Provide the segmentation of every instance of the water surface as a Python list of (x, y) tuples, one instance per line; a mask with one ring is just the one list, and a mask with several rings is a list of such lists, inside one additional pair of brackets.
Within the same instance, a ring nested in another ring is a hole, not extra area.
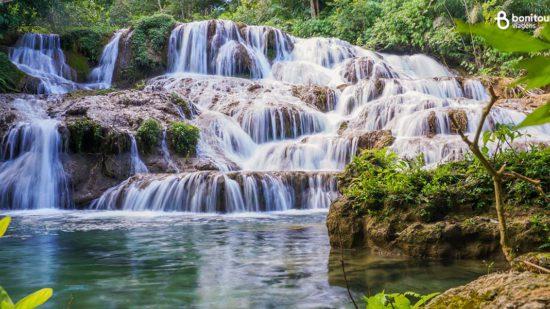
[[(331, 254), (325, 224), (326, 212), (299, 212), (229, 215), (201, 215), (140, 212), (25, 211), (12, 213), (13, 222), (5, 238), (0, 239), (0, 284), (17, 300), (27, 293), (43, 287), (53, 287), (54, 295), (45, 308), (163, 308), (186, 307), (219, 308), (268, 307), (292, 307), (309, 308), (350, 306), (340, 264), (340, 251)], [(363, 252), (344, 252), (348, 281), (357, 300), (363, 294), (381, 291), (403, 291), (412, 290), (424, 293), (443, 290), (466, 282), (484, 273), (487, 269), (482, 263), (465, 261), (450, 263), (442, 263), (373, 257)]]

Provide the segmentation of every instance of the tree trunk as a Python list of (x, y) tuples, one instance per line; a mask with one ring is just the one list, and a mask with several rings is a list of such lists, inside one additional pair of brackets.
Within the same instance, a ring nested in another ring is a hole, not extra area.
[(499, 174), (498, 176), (493, 176), (493, 180), (495, 197), (495, 206), (497, 213), (499, 233), (500, 235), (500, 244), (505, 257), (508, 262), (511, 263), (514, 257), (513, 252), (510, 246), (507, 230), (504, 206), (502, 200), (502, 180)]
[(311, 17), (314, 18), (318, 18), (319, 16), (320, 7), (319, 6), (319, 0), (310, 0)]

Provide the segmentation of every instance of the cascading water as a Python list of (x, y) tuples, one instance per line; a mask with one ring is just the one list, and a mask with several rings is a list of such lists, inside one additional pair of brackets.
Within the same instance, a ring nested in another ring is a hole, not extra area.
[(146, 166), (140, 158), (136, 140), (134, 136), (130, 134), (131, 147), (130, 148), (131, 165), (132, 171), (133, 174), (142, 173), (148, 173), (148, 170)]
[[(273, 211), (296, 209), (327, 208), (337, 195), (334, 173), (341, 171), (360, 150), (376, 143), (377, 139), (386, 134), (395, 139), (390, 148), (402, 156), (412, 157), (422, 154), (427, 165), (461, 158), (467, 150), (450, 123), (451, 114), (462, 116), (466, 133), (474, 130), (488, 95), (480, 82), (474, 79), (461, 81), (449, 70), (430, 57), (423, 55), (397, 56), (371, 52), (337, 39), (321, 38), (298, 39), (270, 27), (244, 26), (228, 21), (203, 21), (178, 25), (171, 33), (168, 53), (169, 73), (180, 73), (156, 78), (149, 82), (150, 89), (176, 92), (195, 108), (194, 118), (187, 120), (201, 129), (201, 135), (197, 150), (198, 156), (211, 162), (219, 171), (186, 172), (172, 175), (138, 175), (111, 189), (93, 203), (93, 209), (154, 210), (204, 212)], [(497, 123), (516, 123), (522, 120), (524, 114), (497, 107), (488, 118), (487, 129)], [(539, 140), (549, 141), (550, 126), (530, 129)]]
[(112, 83), (113, 75), (118, 55), (119, 47), (119, 43), (121, 38), (126, 30), (123, 29), (116, 32), (109, 42), (104, 48), (100, 59), (99, 66), (93, 69), (89, 77), (89, 81), (93, 84), (94, 88), (105, 89), (110, 88)]
[(39, 78), (41, 82), (38, 91), (39, 93), (50, 94), (56, 94), (65, 93), (79, 88), (79, 85), (75, 83), (76, 73), (66, 64), (64, 54), (61, 48), (61, 44), (59, 36), (55, 34), (47, 34), (25, 33), (18, 41), (15, 46), (10, 51), (10, 60), (22, 71), (34, 77)]
[(17, 98), (13, 103), (14, 107), (26, 117), (25, 121), (18, 123), (9, 130), (3, 141), (0, 165), (0, 209), (17, 209), (15, 210), (46, 208), (70, 208), (72, 204), (68, 183), (60, 158), (62, 150), (62, 139), (58, 129), (58, 121), (47, 118), (44, 111), (39, 107), (37, 102), (31, 102)]

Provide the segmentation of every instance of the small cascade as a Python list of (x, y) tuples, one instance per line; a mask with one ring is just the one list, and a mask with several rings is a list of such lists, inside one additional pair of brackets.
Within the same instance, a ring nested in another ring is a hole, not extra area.
[(99, 66), (93, 69), (88, 79), (95, 86), (93, 88), (106, 89), (111, 87), (114, 71), (118, 55), (119, 47), (119, 42), (126, 30), (124, 29), (116, 32), (109, 42), (104, 48), (100, 59)]
[(479, 101), (487, 101), (491, 98), (480, 81), (475, 79), (466, 79), (463, 83), (465, 97)]
[(110, 189), (100, 198), (94, 201), (90, 208), (113, 210), (119, 209), (128, 210), (184, 211), (189, 212), (216, 212), (220, 213), (235, 212), (281, 211), (293, 209), (326, 209), (337, 196), (336, 181), (332, 173), (278, 172), (271, 173), (249, 172), (235, 172), (227, 173), (206, 171), (172, 175), (165, 175), (149, 176), (141, 175), (132, 177), (118, 186)]
[(212, 20), (187, 23), (179, 25), (172, 31), (169, 41), (168, 63), (169, 65), (168, 72), (173, 73), (187, 72), (194, 73), (250, 77), (255, 79), (269, 76), (271, 72), (270, 59), (279, 61), (289, 57), (292, 46), (291, 38), (279, 30), (275, 28), (247, 26), (242, 30), (235, 22), (222, 20)]
[(47, 34), (25, 33), (17, 42), (15, 46), (10, 51), (10, 60), (22, 71), (34, 77), (39, 78), (41, 82), (38, 91), (39, 93), (48, 94), (55, 94), (66, 93), (81, 87), (73, 81), (76, 79), (76, 74), (65, 61), (65, 57), (61, 48), (61, 44), (59, 36), (55, 34)]
[(176, 164), (172, 161), (168, 148), (166, 140), (166, 130), (163, 130), (161, 145), (161, 149), (164, 161), (166, 162), (169, 168), (173, 171), (177, 173), (181, 172), (180, 171)]
[(62, 138), (58, 130), (59, 122), (53, 119), (48, 119), (44, 111), (34, 102), (18, 99), (13, 102), (16, 109), (28, 118), (23, 122), (19, 122), (9, 130), (3, 141), (0, 162), (0, 209), (10, 209), (23, 210), (45, 208), (71, 208), (72, 204), (68, 181), (61, 162), (62, 144)]
[(132, 172), (133, 174), (144, 173), (148, 173), (148, 170), (146, 166), (140, 158), (136, 140), (134, 136), (130, 133), (131, 147), (130, 151)]

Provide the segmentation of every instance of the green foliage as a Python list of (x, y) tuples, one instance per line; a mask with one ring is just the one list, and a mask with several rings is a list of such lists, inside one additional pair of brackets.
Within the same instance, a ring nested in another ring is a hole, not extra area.
[(90, 64), (96, 65), (98, 63), (104, 46), (108, 41), (112, 33), (111, 29), (104, 27), (89, 27), (85, 28), (79, 27), (81, 28), (73, 28), (65, 31), (61, 36), (62, 46), (64, 50), (79, 54), (85, 56), (90, 62)]
[(146, 119), (140, 126), (137, 131), (137, 140), (140, 144), (140, 148), (145, 152), (150, 152), (159, 144), (161, 133), (162, 135), (162, 129), (160, 124), (157, 120), (153, 119)]
[(132, 36), (131, 46), (133, 54), (133, 60), (138, 69), (143, 70), (149, 70), (153, 71), (157, 70), (163, 66), (163, 55), (166, 48), (169, 34), (175, 24), (175, 20), (171, 16), (163, 14), (160, 14), (146, 17), (140, 19), (134, 23), (134, 32)]
[(550, 103), (547, 102), (547, 103), (541, 106), (528, 115), (517, 127), (518, 129), (521, 128), (530, 126), (541, 125), (545, 124), (550, 122)]
[[(498, 28), (497, 26), (483, 23), (472, 25), (465, 24), (457, 20), (457, 31), (466, 34), (474, 34), (483, 38), (488, 44), (501, 51), (507, 52), (528, 53), (550, 51), (550, 25), (545, 25), (541, 31), (540, 38), (533, 37), (525, 32), (511, 28), (504, 30)], [(550, 83), (550, 57), (547, 55), (540, 55), (521, 60), (514, 65), (519, 69), (524, 70), (528, 73), (517, 80), (511, 85), (525, 84), (527, 89), (546, 86)]]
[(385, 292), (381, 292), (373, 296), (363, 298), (366, 303), (366, 309), (383, 309), (387, 308), (396, 309), (406, 309), (419, 308), (438, 295), (440, 293), (433, 293), (426, 295), (421, 295), (417, 293), (413, 292), (398, 293), (386, 294)]
[[(52, 288), (44, 288), (33, 293), (25, 297), (19, 301), (15, 305), (6, 291), (0, 286), (0, 309), (31, 309), (36, 308), (43, 304), (52, 296), (53, 292)], [(4, 235), (11, 221), (11, 217), (7, 216), (0, 220), (0, 238)]]
[(176, 93), (174, 92), (172, 92), (170, 96), (170, 98), (171, 102), (179, 107), (185, 116), (185, 117), (190, 118), (191, 116), (191, 110), (188, 103), (181, 97)]
[(87, 118), (82, 118), (67, 124), (70, 134), (69, 143), (69, 147), (73, 152), (77, 153), (81, 152), (96, 153), (101, 152), (101, 147), (104, 137), (104, 135), (101, 126), (97, 123)]
[(186, 156), (193, 155), (196, 151), (196, 145), (198, 141), (200, 136), (200, 132), (198, 128), (194, 126), (187, 124), (183, 122), (173, 122), (170, 126), (168, 133), (169, 133), (170, 144), (175, 150), (178, 154)]
[[(425, 222), (439, 221), (451, 212), (472, 211), (486, 211), (494, 199), (492, 182), (490, 176), (486, 174), (478, 161), (471, 159), (442, 164), (430, 170), (423, 169), (420, 161), (412, 161), (398, 158), (395, 154), (384, 150), (365, 151), (351, 162), (340, 177), (339, 187), (343, 194), (350, 202), (350, 210), (360, 216), (368, 213), (381, 215), (390, 211), (410, 211)], [(543, 188), (547, 193), (550, 186), (550, 152), (550, 148), (534, 148), (529, 151), (504, 151), (494, 158), (495, 162), (501, 165), (506, 163), (509, 171), (514, 171), (535, 179), (541, 179)], [(511, 179), (505, 182), (503, 191), (507, 193), (507, 204), (514, 206), (547, 207), (545, 200), (534, 187), (520, 180)]]
[(0, 51), (0, 93), (15, 92), (19, 91), (19, 84), (24, 75), (14, 64), (10, 62), (8, 55)]

